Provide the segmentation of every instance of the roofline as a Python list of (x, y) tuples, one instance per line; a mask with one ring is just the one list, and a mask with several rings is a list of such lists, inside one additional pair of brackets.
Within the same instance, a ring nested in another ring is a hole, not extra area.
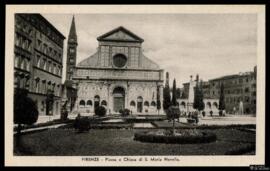
[(133, 33), (129, 30), (122, 26), (120, 26), (116, 28), (98, 37), (97, 38), (98, 41), (102, 40), (102, 38), (103, 38), (120, 29), (123, 29), (125, 31), (138, 39), (140, 40), (135, 42), (144, 42), (144, 39), (140, 38), (140, 37)]
[(45, 17), (38, 13), (32, 15), (36, 15), (38, 17), (51, 27), (55, 32), (59, 34), (61, 38), (66, 39), (66, 37), (57, 29), (56, 28), (53, 24), (52, 26), (52, 22), (51, 24)]

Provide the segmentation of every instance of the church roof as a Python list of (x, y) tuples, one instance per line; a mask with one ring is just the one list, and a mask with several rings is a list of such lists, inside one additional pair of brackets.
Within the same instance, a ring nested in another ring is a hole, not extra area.
[(138, 36), (122, 26), (120, 26), (102, 35), (97, 38), (98, 41), (123, 41), (134, 42), (138, 42), (142, 43), (144, 40)]
[[(87, 58), (83, 60), (80, 63), (79, 62), (77, 66), (80, 67), (98, 68), (100, 68), (98, 61), (98, 52), (96, 52), (96, 53)], [(143, 54), (142, 55), (142, 62), (141, 60), (142, 66), (140, 67), (137, 68), (139, 69), (160, 69), (159, 65), (155, 63), (155, 62), (148, 58)]]

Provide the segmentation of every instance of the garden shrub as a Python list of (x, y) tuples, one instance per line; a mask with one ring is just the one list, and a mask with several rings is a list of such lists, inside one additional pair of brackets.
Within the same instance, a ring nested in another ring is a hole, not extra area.
[(82, 117), (79, 115), (78, 115), (75, 120), (74, 123), (74, 128), (78, 130), (78, 132), (82, 132), (89, 131), (90, 127), (90, 119), (87, 117)]
[(123, 109), (119, 110), (119, 112), (121, 115), (122, 116), (129, 116), (130, 114), (130, 110), (128, 109), (121, 110)]
[(211, 142), (216, 141), (216, 135), (213, 133), (207, 132), (209, 133), (203, 132), (198, 135), (187, 135), (175, 136), (165, 135), (161, 135), (145, 132), (141, 132), (139, 133), (135, 133), (134, 136), (134, 140), (145, 142), (160, 143), (166, 143), (179, 144), (183, 144), (202, 143), (207, 143)]
[(99, 116), (102, 117), (100, 116), (105, 116), (106, 114), (106, 108), (102, 106), (99, 106), (95, 108), (95, 115)]
[(219, 111), (219, 116), (222, 116), (222, 110)]

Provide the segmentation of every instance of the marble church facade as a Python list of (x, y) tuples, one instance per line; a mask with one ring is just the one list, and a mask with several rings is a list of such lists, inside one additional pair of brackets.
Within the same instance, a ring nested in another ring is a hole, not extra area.
[(84, 113), (93, 113), (95, 108), (100, 105), (106, 106), (108, 114), (112, 114), (119, 113), (119, 110), (127, 108), (131, 110), (133, 114), (152, 114), (163, 113), (162, 106), (161, 104), (161, 110), (157, 111), (157, 101), (159, 95), (162, 105), (163, 89), (163, 70), (153, 61), (142, 53), (142, 44), (144, 40), (125, 28), (121, 26), (97, 38), (99, 45), (96, 52), (92, 55), (84, 60), (78, 63), (74, 69), (74, 73), (72, 79), (77, 88), (78, 94), (74, 110)]

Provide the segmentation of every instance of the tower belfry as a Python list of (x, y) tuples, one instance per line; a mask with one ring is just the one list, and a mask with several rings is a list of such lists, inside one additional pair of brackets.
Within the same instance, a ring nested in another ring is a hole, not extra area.
[(75, 20), (74, 16), (73, 16), (71, 25), (68, 38), (67, 51), (66, 71), (66, 80), (72, 80), (72, 79), (76, 65), (77, 47), (78, 43), (77, 42), (77, 37), (75, 24)]

